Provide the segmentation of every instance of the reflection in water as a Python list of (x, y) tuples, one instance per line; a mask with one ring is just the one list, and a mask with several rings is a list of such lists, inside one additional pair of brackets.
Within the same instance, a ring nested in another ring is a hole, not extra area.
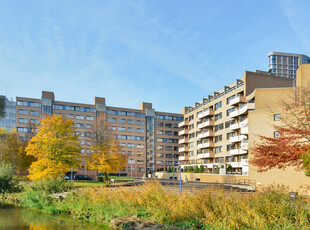
[(71, 230), (88, 229), (93, 230), (104, 229), (108, 229), (106, 226), (102, 225), (82, 222), (74, 219), (69, 216), (63, 215), (51, 215), (19, 208), (12, 207), (8, 206), (0, 206), (0, 230), (24, 230), (28, 229), (33, 230)]

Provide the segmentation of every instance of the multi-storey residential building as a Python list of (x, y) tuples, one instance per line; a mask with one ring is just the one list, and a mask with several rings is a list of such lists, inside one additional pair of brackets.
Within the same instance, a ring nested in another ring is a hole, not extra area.
[[(193, 181), (197, 180), (207, 182), (217, 182), (228, 183), (232, 181), (251, 181), (257, 186), (262, 186), (274, 184), (283, 184), (289, 186), (293, 191), (303, 186), (310, 184), (310, 178), (304, 175), (304, 171), (296, 171), (294, 167), (287, 167), (285, 170), (276, 168), (259, 174), (257, 167), (251, 164), (250, 160), (254, 158), (253, 149), (257, 144), (261, 143), (260, 136), (277, 137), (282, 134), (277, 131), (276, 126), (281, 126), (286, 124), (289, 115), (286, 109), (286, 104), (291, 104), (296, 97), (302, 96), (303, 89), (309, 90), (310, 86), (310, 64), (302, 64), (297, 71), (296, 79), (283, 78), (275, 76), (271, 76), (268, 73), (259, 71), (253, 72), (245, 72), (243, 78), (237, 80), (231, 84), (218, 91), (189, 107), (185, 107), (182, 111), (184, 115), (184, 121), (179, 123), (179, 127), (183, 129), (179, 131), (180, 138), (179, 142), (181, 146), (179, 150), (181, 154), (179, 158), (182, 163), (182, 179)], [(203, 165), (205, 172), (201, 174), (187, 173), (183, 173), (186, 166), (199, 166)], [(157, 173), (158, 178), (169, 178), (170, 174)], [(230, 164), (233, 172), (226, 171)]]
[(16, 103), (13, 99), (9, 100), (8, 98), (3, 96), (5, 99), (5, 116), (4, 118), (0, 118), (0, 128), (4, 128), (8, 131), (16, 127)]
[[(173, 159), (178, 157), (178, 123), (183, 120), (183, 116), (179, 114), (160, 112), (154, 110), (151, 103), (142, 103), (139, 109), (122, 108), (106, 106), (105, 98), (95, 97), (95, 104), (85, 104), (59, 101), (55, 101), (54, 92), (47, 92), (43, 91), (41, 99), (17, 97), (16, 115), (17, 123), (17, 130), (21, 138), (25, 138), (32, 129), (35, 123), (38, 123), (42, 114), (59, 114), (67, 118), (71, 118), (75, 123), (78, 133), (80, 133), (80, 139), (82, 147), (82, 154), (90, 154), (90, 140), (91, 132), (96, 123), (97, 118), (101, 112), (105, 114), (109, 127), (115, 132), (115, 136), (118, 140), (123, 150), (123, 154), (128, 155), (128, 164), (123, 172), (127, 172), (128, 176), (137, 177), (141, 177), (145, 174), (157, 171), (165, 171), (167, 167), (172, 165)], [(82, 165), (86, 174), (92, 175), (92, 172)]]
[(296, 72), (298, 68), (301, 64), (305, 64), (310, 63), (310, 57), (300, 54), (285, 53), (279, 52), (271, 52), (268, 54), (269, 60), (269, 72), (270, 72), (274, 75), (280, 76), (283, 77), (296, 79)]
[(293, 83), (293, 79), (275, 77), (265, 72), (259, 71), (254, 72), (245, 72), (243, 77), (217, 91), (200, 101), (189, 107), (185, 107), (182, 112), (184, 115), (184, 121), (178, 124), (182, 129), (179, 133), (180, 138), (179, 143), (181, 144), (179, 151), (182, 155), (178, 158), (183, 163), (182, 167), (199, 165), (204, 165), (206, 172), (218, 172), (226, 164), (230, 164), (233, 168), (233, 172), (245, 175), (249, 173), (248, 162), (248, 127), (249, 123), (248, 118), (249, 111), (254, 110), (255, 108), (254, 98), (247, 98), (256, 88), (292, 87)]

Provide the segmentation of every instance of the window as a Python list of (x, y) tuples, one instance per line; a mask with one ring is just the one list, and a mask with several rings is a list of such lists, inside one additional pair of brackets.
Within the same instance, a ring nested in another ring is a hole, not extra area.
[(25, 110), (19, 109), (19, 115), (28, 115), (28, 110)]
[(230, 132), (226, 134), (226, 135), (227, 138), (225, 139), (229, 140), (230, 138), (235, 136), (235, 133), (234, 132)]
[(227, 103), (228, 104), (229, 104), (231, 100), (235, 98), (235, 95), (234, 95), (232, 96), (231, 96), (226, 99)]
[(229, 109), (226, 111), (226, 116), (229, 116), (231, 112), (233, 112), (237, 109), (234, 107)]
[(128, 151), (127, 154), (129, 156), (135, 156), (135, 152), (133, 151)]
[(165, 154), (165, 157), (168, 158), (172, 158), (173, 157), (172, 154)]
[(222, 152), (222, 146), (216, 146), (215, 149), (215, 153), (219, 153)]
[(124, 119), (118, 119), (118, 123), (121, 124), (125, 124), (126, 122), (126, 120)]
[(163, 135), (163, 130), (158, 130), (155, 132), (159, 135)]
[(72, 114), (66, 114), (66, 118), (70, 119), (74, 119), (74, 115)]
[(233, 121), (234, 120), (229, 120), (231, 121), (226, 121), (225, 124), (225, 128), (229, 128)]
[(274, 115), (274, 120), (277, 121), (281, 120), (281, 114), (279, 113), (275, 114)]
[(275, 131), (274, 133), (274, 137), (277, 138), (279, 138), (281, 136), (279, 131)]
[(140, 149), (144, 148), (144, 144), (137, 144), (137, 148), (141, 148)]
[(126, 127), (118, 127), (118, 131), (123, 132), (127, 131), (126, 130)]
[(127, 124), (135, 124), (135, 121), (131, 119), (128, 119), (127, 122)]
[(158, 151), (159, 150), (163, 150), (164, 149), (163, 145), (158, 145), (160, 146), (157, 146)]
[(81, 153), (84, 154), (85, 150), (83, 149), (81, 149)]
[(216, 110), (222, 107), (222, 101), (221, 101), (215, 104), (215, 110)]
[(173, 136), (172, 135), (172, 131), (165, 131), (165, 135)]
[(170, 151), (172, 151), (172, 146), (165, 146), (165, 150)]
[(220, 124), (216, 125), (215, 126), (215, 132), (223, 129), (223, 123)]
[(39, 120), (37, 119), (31, 119), (30, 122), (32, 124), (38, 124), (39, 122)]
[(178, 124), (173, 124), (173, 128), (178, 128)]
[(27, 124), (28, 123), (28, 119), (24, 118), (19, 118), (19, 123), (23, 124)]
[(137, 125), (144, 125), (144, 121), (142, 120), (137, 120)]
[(138, 164), (144, 164), (144, 160), (139, 160), (138, 158), (137, 163)]
[(108, 118), (108, 122), (112, 123), (116, 123), (116, 118)]
[(137, 157), (144, 157), (144, 153), (142, 152), (137, 152), (136, 155), (137, 153)]
[(80, 123), (76, 123), (76, 127), (79, 128), (84, 128), (84, 124)]
[(135, 129), (131, 127), (128, 127), (127, 130), (129, 132), (135, 132)]
[(40, 112), (39, 111), (31, 110), (30, 113), (31, 116), (39, 116), (40, 114)]
[(172, 124), (171, 123), (167, 123), (166, 122), (165, 127), (172, 128)]
[(135, 148), (135, 144), (133, 143), (128, 143), (127, 147), (128, 145), (128, 148)]
[(86, 127), (87, 129), (91, 129), (92, 127), (92, 125), (91, 124), (87, 124)]
[(163, 127), (163, 123), (161, 122), (156, 122), (156, 126), (159, 127)]
[(21, 127), (18, 127), (17, 130), (19, 132), (26, 133), (30, 132), (30, 129)]
[(137, 131), (139, 133), (144, 133), (144, 129), (142, 128), (137, 128), (136, 132)]
[(220, 142), (218, 141), (222, 141), (222, 135), (217, 135), (219, 136), (215, 136), (215, 143)]
[(88, 121), (93, 121), (94, 120), (94, 116), (88, 116), (86, 117)]
[(215, 114), (215, 121), (216, 121), (222, 118), (222, 112), (221, 112), (217, 114)]
[(84, 120), (84, 115), (76, 115), (76, 119), (80, 120)]

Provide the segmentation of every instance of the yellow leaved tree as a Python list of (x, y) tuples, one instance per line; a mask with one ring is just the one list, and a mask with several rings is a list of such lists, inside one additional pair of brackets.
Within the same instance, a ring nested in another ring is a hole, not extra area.
[(101, 114), (98, 118), (96, 123), (92, 137), (91, 154), (86, 157), (87, 164), (89, 169), (103, 173), (105, 173), (107, 180), (109, 173), (115, 173), (119, 171), (124, 169), (127, 163), (127, 157), (121, 153), (121, 149), (122, 150), (115, 136), (114, 132), (110, 129), (104, 116)]
[(79, 162), (81, 147), (79, 143), (79, 135), (76, 134), (76, 129), (72, 120), (63, 118), (61, 115), (55, 115), (51, 116), (46, 116), (41, 119), (39, 124), (37, 127), (38, 133), (30, 140), (28, 145), (26, 148), (27, 155), (33, 156), (36, 160), (31, 164), (28, 177), (32, 180), (36, 180), (44, 178), (56, 178), (62, 175), (73, 167), (78, 167)]

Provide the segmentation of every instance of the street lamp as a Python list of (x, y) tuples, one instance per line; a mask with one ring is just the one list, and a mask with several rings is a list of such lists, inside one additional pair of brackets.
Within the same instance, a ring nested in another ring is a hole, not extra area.
[(179, 175), (180, 189), (180, 193), (182, 196), (182, 185), (181, 172), (181, 164), (183, 163), (180, 162), (175, 163), (179, 166)]

